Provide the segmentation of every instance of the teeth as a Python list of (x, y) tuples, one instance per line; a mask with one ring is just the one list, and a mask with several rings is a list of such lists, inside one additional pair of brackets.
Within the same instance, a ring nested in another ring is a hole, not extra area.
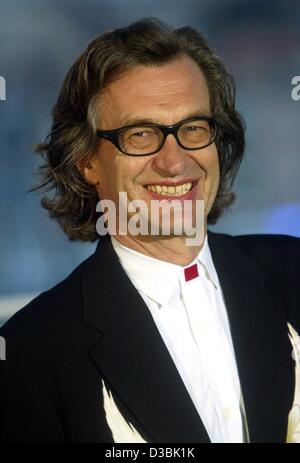
[(147, 186), (147, 189), (153, 192), (160, 194), (176, 196), (180, 196), (185, 194), (189, 191), (190, 191), (192, 187), (192, 183), (187, 183), (185, 184), (175, 186), (177, 187), (172, 186), (160, 185), (151, 185)]

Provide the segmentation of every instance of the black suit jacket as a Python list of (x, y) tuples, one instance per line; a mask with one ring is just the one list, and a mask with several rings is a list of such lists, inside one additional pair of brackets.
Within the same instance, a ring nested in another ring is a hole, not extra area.
[[(209, 442), (209, 438), (168, 351), (143, 300), (128, 278), (121, 266), (108, 238), (101, 238), (95, 253), (75, 269), (71, 275), (52, 289), (43, 293), (12, 317), (0, 330), (0, 335), (6, 337), (7, 359), (0, 362), (0, 442), (114, 442), (104, 414), (101, 380), (105, 381), (124, 417), (131, 422), (147, 442), (184, 443)], [(284, 236), (253, 235), (236, 237), (208, 232), (208, 240), (226, 303), (245, 406), (251, 442), (285, 442), (288, 413), (292, 405), (294, 389), (294, 364), (287, 332), (287, 320), (300, 332), (300, 298), (299, 294), (300, 260), (300, 239)]]

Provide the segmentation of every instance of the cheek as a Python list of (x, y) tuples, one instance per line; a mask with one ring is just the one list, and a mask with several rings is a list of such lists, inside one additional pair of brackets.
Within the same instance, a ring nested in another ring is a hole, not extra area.
[(128, 156), (124, 159), (123, 157), (118, 166), (117, 173), (119, 183), (123, 185), (126, 190), (130, 190), (138, 188), (143, 178), (147, 175), (148, 169), (148, 163), (150, 167), (150, 161), (143, 157), (136, 157)]
[(210, 176), (210, 184), (209, 188), (210, 190), (211, 202), (213, 202), (217, 194), (219, 188), (220, 180), (220, 170), (218, 154), (216, 148), (215, 151), (212, 155), (210, 173), (209, 178)]
[(217, 148), (213, 145), (205, 149), (201, 152), (196, 155), (194, 159), (200, 169), (204, 171), (206, 179), (209, 183), (213, 183), (215, 181), (219, 181), (220, 172), (219, 167), (219, 160)]
[(102, 153), (102, 154), (98, 161), (97, 166), (97, 174), (98, 178), (97, 189), (98, 194), (101, 199), (107, 198), (111, 198), (114, 188), (116, 184), (116, 171), (115, 166), (110, 157)]
[(219, 182), (220, 172), (219, 163), (219, 159), (218, 155), (217, 148), (213, 145), (207, 156), (207, 171), (209, 176), (210, 174), (212, 178), (217, 182)]
[(205, 179), (204, 186), (205, 194), (210, 198), (210, 202), (216, 195), (219, 187), (220, 177), (220, 173), (218, 153), (216, 147), (212, 146), (205, 154), (202, 161), (202, 167), (205, 172)]
[(214, 162), (213, 170), (213, 174), (215, 179), (215, 183), (219, 184), (220, 178), (220, 172), (218, 156), (216, 156), (216, 158)]
[(99, 166), (100, 177), (99, 186), (99, 191), (102, 196), (116, 197), (120, 191), (133, 191), (135, 179), (139, 172), (133, 157), (128, 159), (121, 155), (117, 156), (114, 152), (114, 156), (109, 158), (105, 157)]

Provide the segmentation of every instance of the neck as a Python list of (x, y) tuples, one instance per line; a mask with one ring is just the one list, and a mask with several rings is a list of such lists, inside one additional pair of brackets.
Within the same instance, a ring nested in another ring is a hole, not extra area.
[[(122, 244), (133, 250), (154, 258), (178, 265), (185, 266), (191, 263), (198, 255), (204, 244), (204, 239), (200, 245), (194, 246), (186, 246), (186, 236), (157, 236), (153, 237), (149, 236), (118, 235), (113, 236)], [(204, 237), (205, 238), (207, 232), (205, 229)]]

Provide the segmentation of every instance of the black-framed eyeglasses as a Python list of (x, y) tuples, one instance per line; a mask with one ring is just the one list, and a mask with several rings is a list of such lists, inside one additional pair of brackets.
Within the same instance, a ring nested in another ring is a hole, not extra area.
[(158, 152), (162, 147), (168, 135), (171, 134), (175, 137), (179, 146), (187, 150), (197, 150), (202, 149), (210, 145), (216, 140), (218, 129), (218, 124), (216, 119), (206, 116), (199, 116), (183, 120), (173, 125), (163, 125), (150, 123), (129, 125), (112, 130), (97, 130), (97, 136), (108, 140), (116, 146), (118, 150), (127, 155), (134, 156), (147, 156)]

